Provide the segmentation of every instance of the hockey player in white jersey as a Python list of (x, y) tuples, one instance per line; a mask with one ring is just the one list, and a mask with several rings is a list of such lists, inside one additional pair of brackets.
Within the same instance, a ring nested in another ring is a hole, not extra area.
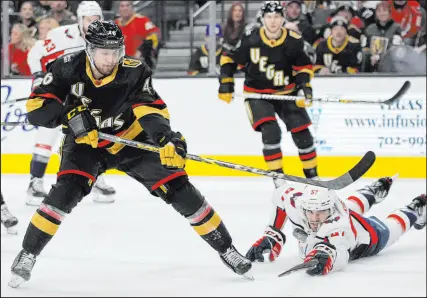
[(252, 262), (257, 261), (264, 262), (263, 254), (267, 254), (270, 261), (274, 261), (279, 255), (286, 240), (285, 236), (281, 230), (289, 219), (293, 229), (293, 236), (298, 240), (300, 257), (306, 262), (316, 259), (317, 265), (305, 271), (311, 275), (325, 275), (333, 271), (337, 271), (345, 267), (348, 262), (359, 258), (372, 256), (394, 243), (413, 226), (419, 230), (426, 226), (426, 195), (423, 194), (413, 199), (411, 203), (389, 214), (387, 218), (381, 221), (374, 216), (367, 217), (363, 216), (372, 206), (384, 200), (388, 193), (392, 183), (392, 178), (385, 177), (359, 190), (344, 201), (339, 198), (334, 190), (312, 186), (285, 185), (277, 189), (273, 196), (274, 210), (270, 221), (263, 235), (249, 250), (246, 255)]
[[(69, 25), (58, 27), (50, 31), (44, 41), (38, 41), (28, 54), (28, 61), (33, 77), (33, 84), (32, 89), (41, 84), (48, 68), (49, 64), (61, 56), (85, 49), (85, 42), (83, 38), (89, 24), (96, 19), (103, 19), (102, 9), (96, 1), (82, 1), (79, 5), (77, 10), (78, 24)], [(36, 138), (30, 168), (31, 180), (27, 192), (27, 199), (26, 203), (29, 205), (39, 205), (46, 195), (43, 185), (43, 179), (53, 148), (61, 133), (61, 129), (51, 129), (39, 127)], [(92, 197), (95, 202), (107, 203), (114, 202), (115, 189), (105, 183), (101, 175), (97, 180), (92, 190)]]

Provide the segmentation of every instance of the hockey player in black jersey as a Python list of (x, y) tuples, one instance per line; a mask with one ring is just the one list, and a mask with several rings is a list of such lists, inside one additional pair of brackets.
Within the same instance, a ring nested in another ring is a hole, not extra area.
[(337, 16), (332, 19), (330, 26), (331, 26), (331, 35), (325, 40), (319, 43), (316, 48), (316, 62), (314, 67), (314, 71), (320, 74), (343, 73), (353, 74), (359, 72), (363, 55), (361, 49), (360, 43), (347, 34), (348, 23), (342, 16)]
[[(183, 136), (178, 132), (172, 131), (169, 122), (169, 114), (167, 106), (152, 86), (152, 71), (143, 62), (124, 57), (124, 38), (120, 29), (115, 23), (97, 20), (90, 24), (86, 37), (86, 50), (78, 53), (64, 56), (56, 60), (40, 86), (33, 91), (27, 103), (28, 119), (31, 124), (46, 127), (54, 127), (62, 125), (65, 135), (60, 150), (61, 162), (56, 182), (32, 218), (23, 241), (23, 248), (19, 253), (12, 265), (12, 277), (9, 283), (10, 287), (17, 287), (25, 281), (29, 281), (36, 258), (55, 234), (63, 220), (90, 191), (97, 177), (108, 169), (114, 168), (124, 172), (145, 186), (152, 194), (162, 199), (188, 220), (197, 233), (214, 249), (218, 252), (222, 261), (236, 273), (242, 275), (248, 272), (251, 267), (251, 262), (240, 254), (233, 245), (231, 237), (220, 217), (202, 195), (189, 181), (184, 169), (187, 145)], [(160, 154), (146, 151), (116, 143), (98, 140), (98, 131), (119, 136), (123, 138), (155, 144), (160, 147)]]
[[(219, 94), (219, 98), (227, 102), (231, 102), (234, 90), (234, 75), (237, 65), (245, 65), (245, 71), (244, 92), (250, 94), (284, 94), (295, 95), (301, 89), (308, 100), (295, 102), (289, 101), (277, 101), (246, 98), (245, 102), (250, 123), (254, 130), (262, 133), (263, 154), (269, 170), (283, 172), (281, 144), (281, 130), (277, 122), (276, 113), (286, 126), (291, 133), (293, 140), (298, 149), (305, 176), (309, 178), (314, 178), (318, 176), (317, 171), (316, 151), (312, 136), (307, 127), (312, 124), (305, 108), (312, 97), (312, 90), (310, 81), (313, 76), (312, 64), (304, 49), (303, 38), (295, 32), (282, 27), (284, 22), (284, 15), (283, 8), (279, 1), (266, 1), (261, 10), (263, 26), (259, 27), (254, 26), (251, 31), (247, 30), (242, 38), (233, 51), (225, 52), (220, 61), (221, 67)], [(274, 179), (275, 186), (279, 187), (282, 181)]]

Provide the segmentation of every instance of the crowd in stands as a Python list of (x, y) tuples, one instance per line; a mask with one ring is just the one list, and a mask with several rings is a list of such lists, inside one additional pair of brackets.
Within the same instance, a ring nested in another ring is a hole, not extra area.
[[(349, 73), (378, 71), (378, 66), (388, 50), (395, 46), (405, 46), (406, 50), (425, 55), (426, 39), (426, 18), (425, 1), (408, 0), (356, 1), (312, 1), (292, 0), (283, 2), (285, 21), (284, 27), (300, 34), (305, 40), (307, 51), (319, 73), (324, 74), (343, 72)], [(19, 18), (11, 20), (9, 51), (10, 70), (12, 74), (23, 75), (30, 75), (26, 59), (27, 53), (37, 40), (44, 40), (48, 31), (56, 27), (77, 23), (77, 19), (75, 14), (79, 1), (9, 1), (10, 12), (19, 12)], [(117, 11), (113, 11), (117, 17), (115, 21), (121, 28), (125, 37), (126, 54), (135, 58), (143, 60), (151, 67), (155, 69), (162, 42), (162, 38), (159, 28), (147, 17), (136, 15), (131, 1), (120, 1)], [(217, 39), (217, 64), (223, 47), (234, 47), (244, 32), (248, 25), (262, 25), (260, 16), (255, 20), (248, 20), (244, 2), (233, 2), (224, 24), (217, 24), (215, 31)], [(319, 54), (322, 43), (339, 50), (349, 42), (360, 44), (362, 57), (356, 66), (343, 69), (333, 69)], [(209, 47), (207, 42), (193, 51), (188, 70), (188, 75), (196, 75), (209, 72)], [(113, 1), (98, 1), (104, 10), (112, 10)], [(329, 11), (323, 22), (316, 21), (322, 10)], [(195, 1), (200, 8), (207, 1)], [(336, 23), (336, 16), (343, 18), (343, 22)], [(206, 38), (211, 30), (206, 27)]]

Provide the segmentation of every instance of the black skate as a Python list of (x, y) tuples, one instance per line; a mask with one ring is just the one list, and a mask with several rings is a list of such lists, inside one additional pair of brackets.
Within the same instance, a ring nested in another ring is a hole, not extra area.
[(426, 196), (427, 195), (423, 194), (419, 196), (413, 199), (413, 200), (408, 206), (407, 204), (407, 208), (413, 211), (417, 215), (417, 219), (415, 223), (414, 224), (414, 228), (418, 230), (419, 230), (423, 229), (426, 225), (427, 218), (426, 209)]
[(16, 234), (17, 232), (15, 228), (18, 223), (18, 219), (10, 213), (6, 205), (7, 204), (2, 204), (1, 207), (1, 222), (7, 230), (8, 233), (11, 234)]
[(373, 194), (375, 198), (375, 200), (374, 204), (377, 204), (381, 202), (385, 199), (388, 194), (390, 189), (393, 182), (397, 177), (397, 175), (396, 175), (392, 177), (384, 177), (374, 182), (370, 185), (365, 187), (358, 191), (360, 191), (363, 195), (366, 191), (367, 194)]
[(12, 276), (8, 284), (10, 287), (15, 288), (19, 287), (23, 283), (31, 278), (31, 272), (36, 261), (36, 256), (30, 253), (23, 249), (17, 256), (14, 261), (11, 268)]
[(35, 206), (39, 206), (43, 200), (47, 195), (46, 191), (44, 189), (43, 182), (43, 178), (32, 177), (30, 181), (30, 183), (27, 190), (27, 199), (26, 204), (28, 205)]
[(219, 255), (224, 264), (227, 266), (237, 274), (242, 275), (246, 278), (253, 280), (253, 277), (249, 274), (247, 274), (249, 270), (250, 270), (252, 266), (251, 261), (243, 256), (237, 251), (233, 245), (231, 245), (227, 250), (227, 251)]

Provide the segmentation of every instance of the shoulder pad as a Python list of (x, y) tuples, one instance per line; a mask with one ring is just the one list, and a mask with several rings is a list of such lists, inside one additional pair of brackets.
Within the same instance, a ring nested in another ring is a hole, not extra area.
[(296, 32), (292, 30), (288, 30), (290, 36), (296, 39), (300, 39), (302, 36)]
[(124, 58), (122, 64), (123, 67), (126, 67), (135, 68), (141, 65), (142, 63), (141, 61), (134, 59), (128, 58)]

